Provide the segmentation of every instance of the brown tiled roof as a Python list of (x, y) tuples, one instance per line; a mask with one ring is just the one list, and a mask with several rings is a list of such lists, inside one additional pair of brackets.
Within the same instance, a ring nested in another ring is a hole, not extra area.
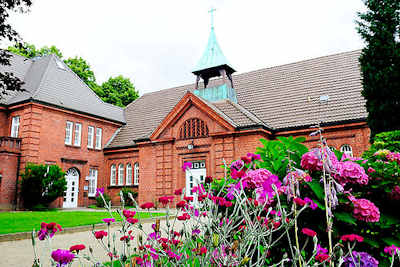
[[(361, 95), (362, 86), (358, 60), (360, 54), (360, 50), (331, 55), (275, 67), (262, 69), (250, 72), (234, 75), (233, 80), (237, 94), (238, 104), (227, 101), (217, 102), (210, 104), (233, 121), (236, 127), (241, 127), (261, 125), (274, 130), (308, 126), (321, 121), (331, 123), (363, 119), (367, 117), (364, 99)], [(144, 95), (129, 105), (125, 110), (126, 124), (112, 141), (108, 147), (128, 146), (134, 144), (134, 140), (147, 139), (188, 90), (193, 91), (194, 84), (149, 93)], [(320, 103), (320, 96), (330, 96), (327, 103)]]

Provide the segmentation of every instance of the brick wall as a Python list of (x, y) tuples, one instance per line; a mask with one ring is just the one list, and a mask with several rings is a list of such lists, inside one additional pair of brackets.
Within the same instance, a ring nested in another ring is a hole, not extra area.
[(16, 182), (16, 178), (18, 158), (18, 154), (14, 153), (10, 153), (5, 151), (0, 151), (0, 173), (2, 177), (0, 181), (0, 210), (5, 209), (12, 209), (14, 204), (15, 196)]

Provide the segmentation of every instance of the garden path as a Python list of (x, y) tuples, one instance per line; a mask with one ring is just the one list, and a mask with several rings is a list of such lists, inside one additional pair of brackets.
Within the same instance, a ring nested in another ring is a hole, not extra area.
[[(33, 262), (34, 257), (31, 239), (24, 239), (26, 240), (9, 241), (0, 243), (0, 254), (1, 256), (0, 267), (11, 267), (9, 266), (18, 267), (31, 267)], [(59, 249), (69, 249), (70, 245), (83, 244), (87, 247), (83, 252), (88, 252), (89, 246), (93, 248), (93, 255), (100, 261), (107, 261), (108, 259), (104, 250), (93, 236), (90, 230), (85, 232), (81, 232), (59, 235), (56, 234), (51, 240), (51, 244), (52, 250)], [(50, 252), (45, 245), (45, 241), (41, 241), (37, 240), (37, 246), (39, 251), (39, 255), (42, 260), (43, 266), (50, 266), (49, 260), (50, 256)], [(148, 222), (143, 224), (143, 228), (145, 232), (150, 233), (152, 223)], [(178, 231), (182, 225), (181, 221), (176, 220), (176, 230)], [(133, 236), (135, 236), (134, 243), (136, 245), (137, 235), (139, 234), (139, 230), (134, 230)], [(111, 232), (116, 232), (119, 228), (116, 226), (111, 227)], [(161, 227), (165, 227), (165, 220), (161, 220)], [(74, 262), (73, 266), (75, 267), (79, 266), (79, 262)], [(117, 232), (118, 244), (121, 235)]]

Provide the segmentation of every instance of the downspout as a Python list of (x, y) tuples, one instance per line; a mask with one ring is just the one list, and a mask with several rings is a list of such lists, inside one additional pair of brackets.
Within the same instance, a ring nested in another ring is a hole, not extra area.
[(22, 155), (18, 154), (17, 163), (16, 181), (15, 189), (14, 206), (14, 210), (17, 210), (18, 198), (18, 185), (19, 179), (20, 163), (21, 156)]

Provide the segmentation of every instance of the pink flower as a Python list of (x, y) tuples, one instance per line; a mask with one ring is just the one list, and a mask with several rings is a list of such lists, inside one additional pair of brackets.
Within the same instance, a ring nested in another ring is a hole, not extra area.
[(182, 195), (182, 191), (183, 189), (182, 188), (180, 189), (175, 190), (174, 194), (178, 196)]
[(184, 173), (187, 169), (191, 169), (192, 167), (192, 162), (184, 162), (184, 164), (182, 166), (182, 171), (184, 171)]
[(312, 199), (311, 199), (307, 197), (305, 197), (304, 200), (307, 204), (308, 203), (311, 209), (314, 210), (319, 207), (318, 206)]
[(396, 245), (390, 245), (392, 246), (388, 246), (384, 248), (384, 252), (392, 256), (393, 254), (397, 252), (398, 254), (400, 251), (400, 247), (394, 246)]
[(308, 236), (313, 237), (317, 235), (318, 234), (314, 231), (308, 228), (303, 228), (302, 231), (302, 233)]
[(154, 207), (154, 203), (150, 202), (146, 202), (148, 203), (145, 203), (139, 206), (143, 209), (149, 209)]
[(138, 219), (136, 218), (129, 217), (128, 219), (127, 217), (127, 222), (131, 223), (129, 224), (134, 224), (138, 222)]
[(81, 244), (76, 245), (72, 246), (71, 246), (69, 250), (71, 252), (76, 251), (77, 253), (81, 250), (85, 249), (85, 245)]
[(200, 248), (200, 255), (203, 255), (207, 253), (207, 248), (203, 246), (203, 247)]
[(170, 202), (172, 202), (172, 201), (174, 197), (172, 196), (164, 196), (159, 198), (159, 202), (165, 206)]
[(336, 172), (334, 175), (335, 178), (339, 183), (344, 184), (348, 183), (355, 184), (360, 184), (364, 185), (368, 184), (368, 177), (365, 172), (364, 168), (363, 168), (358, 164), (354, 162), (350, 161), (347, 161), (343, 162), (337, 162), (335, 165)]
[(353, 215), (356, 219), (363, 221), (370, 222), (378, 222), (380, 218), (380, 212), (378, 208), (370, 201), (366, 199), (357, 199), (351, 196), (349, 198), (352, 202), (354, 206)]
[(51, 256), (54, 261), (58, 262), (58, 266), (64, 266), (68, 264), (74, 260), (75, 255), (68, 250), (57, 249), (51, 253)]
[(371, 167), (369, 167), (367, 171), (369, 172), (367, 173), (373, 173), (377, 171)]
[(294, 202), (298, 205), (301, 206), (303, 206), (307, 204), (308, 203), (300, 198), (294, 198), (293, 201)]
[(102, 220), (102, 221), (108, 224), (112, 223), (110, 222), (115, 222), (115, 219), (113, 218), (105, 218), (103, 219)]
[(351, 242), (355, 241), (359, 242), (363, 242), (364, 238), (358, 235), (354, 234), (351, 234), (347, 235), (342, 235), (340, 239), (345, 242), (347, 241)]
[(189, 220), (191, 218), (189, 214), (185, 213), (182, 215), (177, 217), (178, 220), (182, 221)]
[(176, 208), (181, 209), (185, 208), (187, 205), (186, 201), (180, 201), (176, 204)]
[(126, 218), (130, 218), (135, 216), (136, 212), (137, 211), (123, 210), (123, 214)]
[(107, 236), (108, 233), (104, 231), (100, 230), (102, 231), (98, 231), (94, 232), (95, 238), (98, 239), (102, 239)]
[(390, 194), (390, 198), (394, 200), (400, 200), (400, 187), (396, 185), (392, 190)]
[(250, 157), (252, 161), (256, 160), (260, 160), (261, 158), (262, 157), (258, 154), (248, 153), (247, 156), (249, 159)]
[(190, 202), (188, 201), (193, 201), (193, 197), (191, 196), (185, 196), (184, 199), (185, 201)]
[(338, 160), (335, 155), (332, 151), (326, 149), (322, 150), (321, 148), (315, 148), (304, 154), (303, 155), (301, 161), (301, 167), (310, 171), (320, 171), (323, 169), (323, 165), (322, 160), (324, 156), (328, 159), (327, 160), (326, 168), (332, 168), (338, 161)]
[(326, 261), (328, 260), (329, 262), (329, 255), (327, 254), (317, 254), (315, 257), (315, 259), (321, 263)]

